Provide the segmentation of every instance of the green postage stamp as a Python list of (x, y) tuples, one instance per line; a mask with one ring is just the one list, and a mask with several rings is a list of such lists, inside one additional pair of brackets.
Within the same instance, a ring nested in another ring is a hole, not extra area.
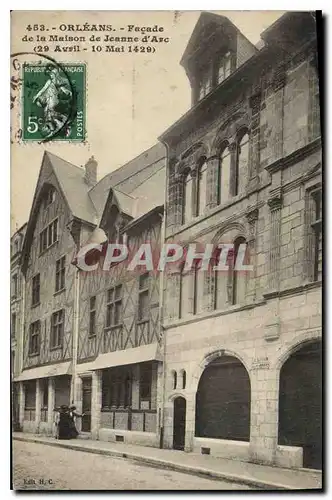
[(50, 62), (45, 64), (34, 64), (26, 63), (23, 67), (22, 137), (23, 141), (41, 141), (53, 140), (84, 142), (86, 133), (85, 129), (86, 121), (86, 68), (85, 64), (64, 63), (60, 64)]

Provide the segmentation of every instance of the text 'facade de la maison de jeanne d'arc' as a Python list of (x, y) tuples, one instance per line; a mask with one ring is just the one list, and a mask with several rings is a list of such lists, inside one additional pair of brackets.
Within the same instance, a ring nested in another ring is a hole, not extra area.
[[(29, 220), (12, 238), (12, 316), (13, 417), (15, 430), (51, 434), (55, 406), (72, 403), (85, 413), (79, 429), (90, 438), (199, 452), (287, 467), (321, 468), (321, 290), (322, 268), (321, 148), (317, 51), (315, 18), (309, 13), (286, 13), (261, 34), (261, 41), (256, 47), (225, 17), (202, 12), (180, 62), (187, 75), (192, 96), (192, 107), (162, 134), (155, 146), (98, 181), (96, 159), (90, 158), (82, 169), (46, 151), (44, 155)], [(166, 241), (184, 244), (231, 243), (235, 246), (230, 258), (233, 263), (240, 245), (247, 244), (247, 256), (254, 269), (249, 273), (237, 272), (231, 264), (227, 272), (199, 271), (199, 265), (187, 272), (180, 262), (174, 273), (129, 272), (124, 264), (113, 265), (109, 272), (81, 272), (72, 257), (83, 244), (121, 241), (134, 250), (147, 241), (157, 251)]]

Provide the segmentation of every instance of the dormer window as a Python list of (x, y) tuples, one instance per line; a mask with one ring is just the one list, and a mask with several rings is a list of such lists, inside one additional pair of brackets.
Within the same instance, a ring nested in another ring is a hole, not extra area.
[(220, 60), (218, 65), (217, 76), (217, 83), (219, 84), (229, 76), (230, 76), (231, 70), (231, 52), (227, 52)]
[(205, 74), (207, 75), (204, 75), (201, 81), (199, 91), (199, 100), (200, 100), (204, 97), (211, 91), (212, 87), (212, 79), (211, 75)]

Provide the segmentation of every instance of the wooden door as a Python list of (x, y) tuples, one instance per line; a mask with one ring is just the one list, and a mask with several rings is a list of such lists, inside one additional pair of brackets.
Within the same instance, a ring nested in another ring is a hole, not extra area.
[(178, 450), (184, 450), (185, 442), (186, 415), (186, 400), (182, 397), (177, 397), (174, 401), (174, 405), (173, 428), (173, 449)]

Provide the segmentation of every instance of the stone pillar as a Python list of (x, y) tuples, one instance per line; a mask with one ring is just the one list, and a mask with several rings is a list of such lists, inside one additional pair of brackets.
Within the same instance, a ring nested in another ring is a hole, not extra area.
[(164, 407), (164, 431), (163, 448), (168, 449), (172, 449), (173, 447), (173, 422), (174, 406), (174, 402), (172, 401), (166, 401)]
[(215, 306), (215, 270), (214, 272), (211, 265), (207, 271), (202, 271), (204, 272), (203, 293), (203, 311), (207, 311), (206, 312), (214, 310)]
[(91, 406), (91, 439), (98, 439), (99, 430), (100, 426), (100, 422), (102, 402), (102, 370), (97, 370), (92, 373), (92, 383)]
[(52, 431), (53, 425), (55, 413), (54, 414), (55, 400), (55, 382), (53, 377), (48, 378), (48, 409), (47, 418), (48, 428), (51, 433)]
[(219, 161), (220, 161), (218, 156), (211, 156), (207, 161), (207, 198), (206, 196), (207, 204), (207, 208), (211, 209), (215, 208), (218, 204), (219, 200), (220, 181), (219, 176)]
[(249, 229), (248, 233), (249, 235), (247, 243), (248, 243), (248, 249), (250, 257), (250, 263), (253, 267), (253, 271), (250, 271), (246, 281), (247, 284), (246, 289), (246, 302), (250, 303), (255, 301), (256, 297), (256, 293), (257, 263), (257, 252), (256, 250), (257, 232), (258, 208), (254, 207), (255, 208), (249, 208), (246, 214)]
[(192, 215), (191, 219), (197, 217), (198, 207), (198, 195), (197, 197), (198, 189), (198, 181), (199, 183), (198, 175), (198, 171), (196, 167), (192, 167), (191, 173), (192, 181), (192, 199), (191, 197), (192, 205)]
[(271, 212), (270, 217), (270, 244), (269, 267), (270, 290), (278, 290), (279, 286), (279, 278), (280, 256), (280, 247), (281, 213), (282, 201), (281, 192), (281, 188), (278, 187), (270, 191), (270, 196), (268, 200), (268, 204)]
[[(74, 404), (78, 413), (82, 413), (82, 405), (83, 401), (82, 400), (83, 396), (82, 389), (82, 379), (80, 376), (76, 376), (76, 389), (75, 391), (76, 401), (74, 401)], [(77, 418), (76, 421), (76, 426), (78, 431), (80, 432), (81, 430), (81, 418)]]
[(135, 409), (139, 409), (140, 394), (140, 369), (139, 364), (134, 364), (132, 370), (132, 408)]
[(42, 392), (41, 388), (40, 379), (36, 379), (36, 388), (35, 415), (35, 430), (38, 434), (39, 430), (39, 427), (41, 419), (41, 404)]
[(181, 279), (180, 272), (174, 272), (176, 271), (167, 273), (166, 286), (166, 295), (167, 299), (166, 306), (166, 316), (167, 320), (171, 321), (171, 320), (179, 318), (179, 313), (180, 309), (179, 305), (180, 293), (180, 285)]
[(152, 371), (151, 390), (151, 409), (155, 410), (157, 407), (157, 381), (158, 371), (157, 373), (158, 368), (158, 364), (157, 362), (153, 362), (152, 367)]
[(260, 120), (261, 98), (261, 92), (260, 90), (253, 95), (252, 95), (249, 102), (251, 110), (250, 142), (249, 165), (249, 171), (248, 188), (251, 189), (256, 187), (259, 181), (259, 175), (258, 177), (260, 162), (259, 146), (260, 138)]
[(25, 410), (25, 389), (24, 384), (23, 382), (19, 382), (19, 423), (21, 427), (23, 426)]
[(251, 407), (250, 434), (249, 457), (251, 461), (261, 463), (270, 464), (274, 464), (275, 460), (278, 441), (278, 397), (279, 393), (278, 382), (278, 374), (276, 370), (271, 370), (268, 365), (268, 360), (256, 368), (252, 369), (250, 374), (251, 386)]
[(237, 142), (234, 142), (229, 145), (230, 157), (231, 155), (230, 164), (230, 182), (229, 186), (230, 188), (229, 193), (231, 198), (237, 194), (236, 192), (238, 183), (237, 174)]
[(196, 401), (195, 397), (196, 393), (194, 392), (186, 392), (186, 419), (185, 442), (185, 447), (184, 451), (189, 452), (193, 451), (193, 443), (195, 432), (195, 401)]

